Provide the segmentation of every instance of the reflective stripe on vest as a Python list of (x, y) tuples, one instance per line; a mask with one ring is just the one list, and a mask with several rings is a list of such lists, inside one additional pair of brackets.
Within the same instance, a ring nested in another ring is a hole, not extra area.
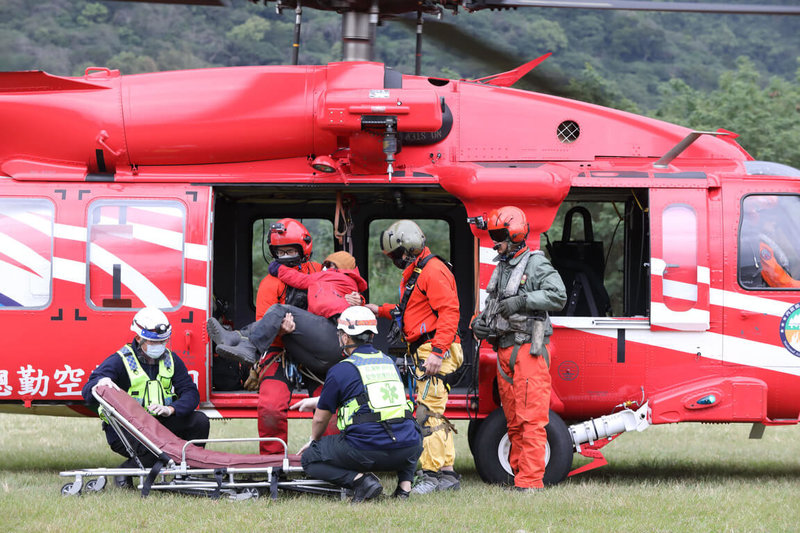
[(172, 392), (172, 380), (174, 373), (174, 364), (173, 355), (170, 350), (166, 350), (164, 354), (159, 360), (158, 366), (159, 370), (156, 379), (151, 380), (140, 364), (134, 353), (131, 344), (125, 346), (117, 352), (121, 357), (130, 381), (130, 387), (127, 393), (145, 408), (154, 403), (161, 405), (170, 405), (175, 396)]
[[(354, 365), (359, 373), (365, 392), (358, 396), (347, 401), (339, 408), (337, 418), (337, 427), (341, 431), (354, 424), (366, 422), (387, 422), (409, 418), (413, 409), (411, 402), (407, 400), (403, 384), (397, 373), (395, 365), (391, 358), (379, 351), (371, 354), (355, 353), (343, 360)], [(366, 406), (368, 413), (357, 413), (361, 406)]]

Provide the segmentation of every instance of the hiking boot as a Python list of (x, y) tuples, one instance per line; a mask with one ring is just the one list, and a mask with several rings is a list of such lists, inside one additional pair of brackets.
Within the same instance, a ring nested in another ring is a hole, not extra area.
[(460, 483), (461, 475), (454, 471), (444, 470), (440, 472), (441, 476), (437, 490), (439, 491), (450, 490), (460, 490)]
[(404, 490), (398, 485), (392, 495), (392, 498), (405, 500), (409, 498), (410, 494), (410, 491), (406, 491)]
[[(129, 476), (119, 475), (113, 477), (114, 484), (117, 488), (128, 489), (133, 489), (133, 479)], [(138, 468), (138, 464), (136, 462), (133, 458), (129, 458), (120, 465), (119, 468)]]
[(361, 502), (375, 498), (382, 494), (383, 488), (378, 478), (372, 473), (366, 473), (354, 482), (353, 495), (352, 503)]
[(114, 483), (117, 488), (124, 489), (133, 489), (133, 482), (131, 476), (124, 476), (120, 475), (118, 476), (114, 476)]
[(440, 483), (441, 474), (442, 473), (424, 470), (421, 475), (417, 478), (415, 483), (411, 490), (411, 493), (416, 494), (428, 494), (437, 491)]
[(206, 328), (209, 335), (210, 340), (219, 345), (220, 344), (228, 346), (237, 346), (243, 337), (238, 331), (232, 331), (223, 327), (221, 323), (213, 317), (208, 319)]
[(243, 363), (252, 364), (256, 363), (260, 357), (258, 350), (246, 337), (239, 337), (239, 342), (234, 345), (217, 344), (216, 349), (216, 353), (221, 357)]

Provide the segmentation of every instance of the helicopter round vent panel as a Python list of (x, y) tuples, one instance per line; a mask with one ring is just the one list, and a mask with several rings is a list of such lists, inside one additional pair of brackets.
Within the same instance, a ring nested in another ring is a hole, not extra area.
[(559, 124), (557, 128), (557, 136), (560, 142), (567, 144), (575, 142), (580, 137), (580, 127), (575, 121), (567, 120)]

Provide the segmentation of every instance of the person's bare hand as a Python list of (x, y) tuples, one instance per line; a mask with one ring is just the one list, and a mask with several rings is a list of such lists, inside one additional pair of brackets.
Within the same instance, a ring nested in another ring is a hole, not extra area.
[(357, 306), (362, 304), (362, 299), (360, 293), (353, 291), (353, 292), (346, 294), (344, 297), (349, 306)]
[(363, 305), (366, 307), (371, 311), (372, 311), (377, 317), (379, 309), (377, 305), (376, 304), (368, 303)]
[(430, 354), (426, 359), (423, 364), (426, 374), (432, 376), (437, 374), (441, 368), (442, 364), (442, 359), (434, 354)]
[(300, 400), (289, 407), (290, 410), (297, 410), (303, 412), (310, 412), (315, 410), (319, 401), (319, 397), (311, 397)]
[(287, 313), (284, 317), (281, 323), (280, 330), (280, 334), (284, 335), (292, 333), (296, 327), (292, 313)]

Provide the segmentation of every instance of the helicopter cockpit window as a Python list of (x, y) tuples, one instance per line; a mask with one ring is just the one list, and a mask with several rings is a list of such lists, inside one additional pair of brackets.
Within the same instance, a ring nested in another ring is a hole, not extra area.
[[(267, 276), (269, 263), (273, 261), (267, 241), (270, 225), (278, 221), (278, 217), (268, 219), (258, 219), (253, 224), (252, 259), (252, 304), (255, 305), (258, 287), (262, 279)], [(334, 251), (333, 223), (326, 219), (294, 217), (307, 228), (312, 238), (312, 253), (311, 260), (321, 264), (325, 258)]]
[(745, 167), (749, 175), (768, 175), (794, 177), (800, 177), (800, 170), (784, 164), (767, 161), (744, 161)]
[(776, 289), (800, 289), (800, 196), (792, 195), (761, 195), (748, 195), (742, 200), (741, 219), (739, 234), (739, 258), (738, 265), (739, 281), (742, 287), (755, 290)]
[(186, 213), (182, 203), (171, 201), (130, 200), (103, 200), (92, 203), (89, 210), (87, 255), (88, 275), (87, 294), (90, 305), (96, 308), (116, 308), (127, 309), (151, 306), (163, 309), (173, 309), (182, 305), (184, 276), (184, 257)]
[(49, 200), (14, 198), (0, 200), (0, 309), (41, 308), (50, 303), (53, 272), (53, 244), (54, 206)]

